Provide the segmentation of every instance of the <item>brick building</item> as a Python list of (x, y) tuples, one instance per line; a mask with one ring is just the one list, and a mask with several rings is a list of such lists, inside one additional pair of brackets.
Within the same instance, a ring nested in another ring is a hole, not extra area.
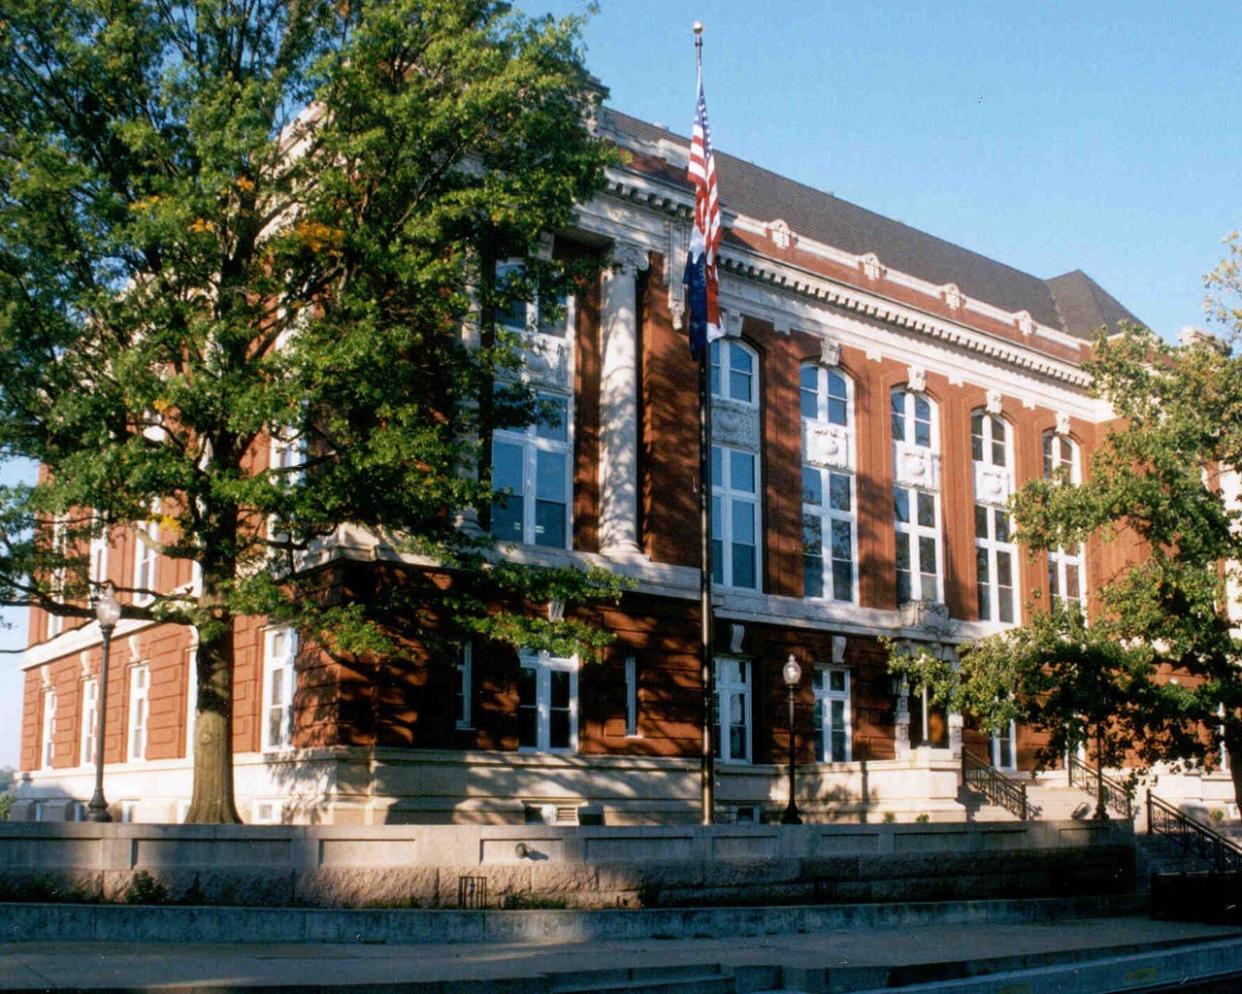
[[(1079, 479), (1110, 411), (1089, 395), (1081, 364), (1096, 328), (1134, 317), (1080, 270), (1045, 281), (724, 154), (717, 156), (727, 233), (721, 250), (721, 299), (728, 336), (713, 349), (718, 771), (720, 818), (756, 819), (785, 806), (785, 691), (779, 669), (792, 652), (805, 670), (799, 697), (800, 809), (812, 819), (963, 817), (957, 778), (962, 741), (1003, 769), (1029, 769), (1036, 743), (1025, 729), (964, 730), (959, 716), (939, 714), (888, 676), (880, 635), (933, 643), (940, 651), (1022, 620), (1035, 594), (1081, 600), (1133, 550), (1120, 541), (1031, 557), (1013, 544), (1002, 506), (1014, 487), (1061, 469)], [(617, 112), (601, 112), (599, 130), (630, 153), (570, 231), (557, 232), (553, 252), (600, 252), (610, 263), (595, 286), (570, 304), (564, 326), (550, 327), (532, 312), (505, 315), (531, 342), (525, 374), (566, 416), (493, 439), (495, 481), (514, 495), (494, 507), (490, 527), (526, 562), (603, 564), (635, 581), (621, 603), (592, 616), (617, 637), (599, 660), (558, 659), (478, 645), (417, 665), (351, 665), (299, 644), (295, 633), (254, 620), (238, 629), (234, 741), (238, 806), (245, 820), (367, 822), (574, 820), (586, 804), (612, 823), (697, 820), (700, 701), (698, 651), (697, 396), (681, 316), (680, 282), (693, 195), (685, 178), (686, 140)], [(109, 675), (105, 792), (123, 818), (178, 820), (190, 795), (195, 650), (188, 630), (125, 620), (117, 630)], [(19, 817), (74, 818), (91, 792), (100, 650), (97, 626), (66, 623), (32, 610), (25, 673)], [(91, 552), (94, 575), (130, 586), (154, 574), (161, 590), (194, 583), (191, 572), (120, 530)], [(347, 527), (320, 551), (354, 597), (386, 578), (395, 554)]]

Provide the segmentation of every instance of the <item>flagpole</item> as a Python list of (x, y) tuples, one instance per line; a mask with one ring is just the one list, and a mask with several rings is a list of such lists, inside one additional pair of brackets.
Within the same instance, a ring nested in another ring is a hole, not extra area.
[[(711, 449), (712, 443), (710, 365), (710, 343), (704, 348), (699, 364), (699, 477), (701, 564), (700, 589), (702, 711), (701, 769), (702, 825), (713, 825), (715, 808), (714, 773), (713, 718), (715, 690), (715, 676), (713, 634), (711, 516)], [(702, 36), (703, 24), (696, 21), (694, 25), (696, 56), (696, 72), (701, 80)]]

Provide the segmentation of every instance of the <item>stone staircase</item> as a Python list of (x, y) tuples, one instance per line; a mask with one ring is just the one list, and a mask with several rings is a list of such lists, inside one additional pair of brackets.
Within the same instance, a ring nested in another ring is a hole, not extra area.
[[(739, 989), (732, 971), (726, 973), (719, 965), (666, 965), (662, 966), (604, 969), (555, 974), (551, 988), (552, 994), (701, 994), (737, 994)], [(771, 968), (772, 977), (764, 977), (759, 983), (745, 985), (746, 989), (753, 991), (766, 987), (770, 988), (779, 981), (779, 970)]]
[[(1092, 818), (1096, 807), (1095, 799), (1091, 794), (1076, 786), (1069, 786), (1065, 770), (1044, 771), (1027, 781), (1027, 798), (1032, 811), (1032, 817), (1044, 821), (1082, 820)], [(1118, 817), (1115, 812), (1109, 811), (1110, 818)]]
[(1136, 851), (1136, 891), (1141, 894), (1150, 893), (1151, 879), (1154, 874), (1194, 873), (1213, 869), (1211, 863), (1191, 852), (1186, 852), (1176, 840), (1163, 836), (1142, 834), (1135, 837)]

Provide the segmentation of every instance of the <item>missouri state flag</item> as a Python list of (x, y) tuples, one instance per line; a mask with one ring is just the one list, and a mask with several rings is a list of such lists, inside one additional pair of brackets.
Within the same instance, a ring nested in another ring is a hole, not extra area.
[(689, 300), (689, 342), (692, 355), (699, 361), (703, 360), (710, 342), (722, 337), (719, 312), (716, 255), (721, 236), (721, 221), (714, 156), (712, 151), (701, 71), (698, 76), (697, 101), (690, 148), (688, 175), (695, 188), (694, 218), (683, 281), (687, 288)]

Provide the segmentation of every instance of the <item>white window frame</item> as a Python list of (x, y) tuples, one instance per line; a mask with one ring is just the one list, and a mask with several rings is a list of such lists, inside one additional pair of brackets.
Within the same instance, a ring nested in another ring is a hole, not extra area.
[[(53, 554), (59, 556), (67, 555), (67, 519), (62, 515), (57, 515), (53, 521), (51, 542)], [(53, 570), (50, 579), (50, 592), (52, 600), (57, 603), (64, 603), (64, 590), (67, 577), (67, 568), (62, 566)], [(50, 639), (64, 631), (65, 616), (51, 612), (47, 613), (47, 632)]]
[[(712, 560), (714, 585), (733, 589), (763, 591), (764, 548), (760, 499), (762, 493), (761, 462), (758, 452), (722, 445), (712, 445), (712, 498), (719, 501), (719, 513), (714, 505), (712, 511), (713, 542), (720, 542), (719, 556), (713, 548)], [(754, 584), (749, 586), (735, 584), (733, 554), (733, 507), (739, 504), (750, 505), (755, 539), (754, 572)], [(753, 459), (754, 492), (738, 490), (732, 486), (732, 452)], [(716, 483), (715, 455), (719, 452), (720, 482)]]
[[(753, 712), (752, 679), (753, 671), (752, 660), (745, 658), (724, 656), (716, 658), (715, 703), (715, 718), (716, 754), (719, 762), (726, 764), (751, 764), (753, 755)], [(725, 732), (733, 726), (733, 694), (740, 695), (745, 734), (745, 755), (733, 756), (731, 736)], [(726, 679), (726, 667), (734, 663), (738, 666), (739, 680)]]
[[(907, 494), (909, 522), (903, 522), (899, 520), (894, 509), (894, 527), (897, 544), (905, 542), (910, 553), (910, 600), (902, 602), (898, 596), (899, 604), (921, 601), (945, 602), (944, 545), (941, 536), (941, 502), (939, 493), (919, 488), (896, 486), (894, 490), (894, 508), (898, 491), (903, 491)], [(936, 553), (936, 577), (937, 589), (932, 597), (924, 588), (920, 554), (920, 541), (923, 537), (934, 540)], [(930, 526), (918, 524), (918, 499), (920, 494), (932, 499), (934, 524)]]
[[(287, 425), (271, 430), (269, 437), (269, 478), (274, 485), (296, 487), (304, 478), (307, 459), (307, 440), (303, 429), (295, 425)], [(288, 533), (276, 531), (276, 514), (268, 517), (267, 530), (269, 541), (283, 542), (288, 540)]]
[[(520, 447), (522, 454), (522, 486), (523, 514), (521, 544), (536, 545), (543, 547), (573, 549), (573, 491), (574, 397), (570, 394), (540, 389), (535, 394), (540, 401), (555, 399), (565, 401), (565, 439), (546, 438), (538, 434), (539, 420), (521, 428), (498, 428), (493, 434), (493, 468), (497, 442)], [(538, 455), (540, 451), (555, 453), (564, 459), (564, 493), (563, 491), (565, 544), (558, 546), (545, 545), (536, 541), (538, 537), (537, 511), (538, 493)], [(508, 536), (496, 535), (498, 541), (511, 543), (519, 541)]]
[[(744, 342), (733, 338), (722, 338), (712, 342), (709, 348), (709, 369), (712, 394), (713, 398), (726, 400), (751, 407), (757, 407), (759, 394), (759, 360), (757, 352)], [(748, 396), (738, 396), (734, 394), (732, 378), (725, 374), (733, 369), (733, 359), (735, 354), (745, 355), (750, 359), (749, 384)], [(723, 362), (726, 351), (728, 356), (728, 365)]]
[[(1003, 625), (1017, 625), (1020, 620), (1020, 568), (1013, 524), (1003, 508), (982, 501), (976, 492), (973, 525), (976, 554), (976, 602), (980, 621)], [(1003, 470), (1007, 481), (1007, 492), (1012, 492), (1014, 483), (1013, 427), (1000, 415), (979, 408), (971, 413), (972, 470), (980, 466)], [(1008, 589), (1010, 619), (1003, 619), (1001, 608), (1000, 560), (1008, 556), (1010, 581)], [(984, 528), (981, 536), (979, 525), (980, 510), (984, 513)], [(983, 605), (981, 593), (986, 593), (987, 609)], [(1002, 523), (1007, 539), (1000, 538)], [(998, 445), (1002, 461), (996, 461)], [(980, 474), (976, 471), (972, 476), (978, 482)], [(981, 557), (984, 569), (979, 569)]]
[(186, 735), (184, 752), (186, 759), (192, 759), (195, 751), (195, 741), (197, 710), (198, 675), (197, 670), (197, 645), (187, 649)]
[(284, 802), (277, 800), (253, 800), (251, 804), (251, 818), (247, 824), (262, 825), (278, 825), (283, 824), (283, 814)]
[[(557, 325), (558, 330), (554, 332), (544, 330), (553, 326), (542, 321), (542, 301), (537, 295), (535, 300), (524, 302), (525, 320), (522, 326), (507, 323), (498, 314), (497, 325), (510, 331), (528, 336), (533, 335), (546, 339), (552, 339), (566, 343), (572, 351), (576, 321), (576, 297), (572, 294), (568, 294), (564, 303), (563, 326)], [(510, 272), (520, 271), (525, 268), (521, 260), (511, 259), (498, 264), (496, 268), (497, 283)]]
[[(261, 750), (266, 753), (287, 751), (293, 748), (293, 723), (296, 686), (296, 661), (298, 650), (298, 638), (296, 630), (289, 626), (277, 626), (264, 629)], [(272, 712), (279, 709), (280, 713), (279, 741), (273, 741), (271, 734), (271, 722)], [(272, 700), (272, 678), (278, 671), (281, 675), (281, 701)], [(284, 649), (279, 652), (276, 648), (278, 640), (283, 641)]]
[(456, 688), (455, 689), (456, 716), (455, 728), (464, 730), (472, 729), (472, 708), (473, 688), (472, 645), (468, 644), (463, 647), (461, 655), (455, 667)]
[(99, 590), (108, 578), (108, 569), (110, 554), (110, 528), (105, 522), (100, 526), (97, 521), (97, 527), (102, 527), (102, 533), (91, 537), (89, 552), (90, 559), (89, 570), (89, 580), (92, 590)]
[[(1084, 548), (1081, 544), (1073, 548), (1061, 547), (1048, 550), (1048, 578), (1050, 602), (1054, 601), (1063, 605), (1076, 604), (1085, 611), (1087, 596)], [(1049, 431), (1044, 433), (1042, 441), (1044, 478), (1050, 481), (1060, 480), (1074, 487), (1081, 483), (1081, 450), (1076, 441), (1067, 435)], [(1066, 593), (1070, 568), (1076, 569), (1078, 578), (1078, 597), (1070, 597)], [(1068, 459), (1064, 449), (1069, 448)]]
[[(800, 369), (800, 410), (810, 392), (803, 383), (807, 371), (815, 371), (815, 416), (810, 416), (804, 409), (801, 415), (803, 447), (803, 481), (810, 473), (817, 476), (821, 502), (817, 503), (810, 499), (811, 493), (804, 485), (802, 510), (803, 534), (804, 595), (811, 599), (857, 604), (859, 600), (858, 569), (857, 487), (855, 474), (847, 468), (815, 466), (806, 460), (807, 426), (835, 425), (846, 433), (848, 467), (855, 466), (854, 395), (853, 379), (840, 370), (813, 363), (804, 363)], [(850, 597), (837, 596), (832, 522), (845, 522), (849, 528)], [(816, 595), (807, 594), (805, 584), (807, 559), (819, 558), (823, 593)], [(832, 508), (831, 483), (834, 476), (847, 478), (849, 509)], [(844, 397), (831, 395), (829, 390), (835, 376), (844, 385)], [(811, 540), (808, 519), (816, 519), (819, 530), (818, 546)], [(843, 419), (833, 417), (831, 400), (841, 400), (844, 405)]]
[(90, 676), (83, 679), (81, 685), (81, 731), (79, 747), (79, 765), (85, 767), (96, 763), (96, 735), (98, 727), (99, 677)]
[[(519, 669), (534, 669), (536, 676), (536, 745), (519, 745), (519, 751), (528, 753), (539, 752), (568, 754), (578, 752), (579, 745), (579, 661), (577, 656), (565, 657), (554, 657), (545, 651), (535, 652), (523, 652), (519, 653)], [(565, 747), (551, 747), (551, 671), (563, 671), (570, 673), (569, 692), (569, 745)], [(519, 689), (519, 709), (521, 708)]]
[[(1015, 721), (1009, 721), (1007, 735), (998, 735), (996, 731), (989, 732), (989, 746), (991, 763), (997, 770), (1017, 770), (1017, 754), (1016, 725)], [(1002, 750), (1007, 744), (1010, 758), (1007, 764), (1003, 763)]]
[(129, 687), (128, 720), (126, 728), (127, 758), (129, 762), (141, 762), (146, 760), (148, 741), (150, 710), (150, 666), (146, 661), (131, 666), (129, 674)]
[[(938, 404), (926, 394), (905, 386), (894, 388), (890, 393), (890, 422), (894, 444), (902, 443), (921, 448), (927, 448), (933, 453), (939, 453), (939, 419)], [(917, 441), (917, 425), (924, 422), (928, 424), (929, 439), (926, 445)], [(929, 417), (925, 419), (917, 417), (917, 406), (919, 399), (927, 403), (929, 410)], [(893, 402), (900, 395), (903, 399), (901, 412), (896, 411)], [(900, 432), (896, 429), (900, 421)]]
[[(851, 682), (849, 668), (842, 666), (818, 665), (814, 668), (819, 681), (812, 682), (816, 715), (820, 723), (822, 748), (816, 758), (819, 763), (852, 762), (852, 725)], [(832, 735), (835, 729), (832, 720), (832, 706), (834, 702), (843, 702), (843, 719), (844, 757), (832, 756)], [(842, 674), (844, 683), (844, 690), (831, 690), (832, 674)]]
[(626, 715), (625, 736), (631, 738), (640, 737), (638, 721), (639, 706), (638, 691), (638, 673), (637, 658), (631, 655), (624, 658), (624, 668), (626, 703)]
[(54, 765), (55, 747), (55, 728), (57, 708), (58, 703), (56, 690), (50, 687), (43, 691), (43, 711), (41, 751), (41, 769), (48, 770), (52, 769)]
[(159, 500), (152, 504), (151, 510), (152, 518), (135, 526), (134, 589), (133, 602), (135, 606), (147, 606), (155, 601), (155, 593), (141, 593), (142, 590), (156, 591), (158, 582), (160, 526), (159, 511)]

